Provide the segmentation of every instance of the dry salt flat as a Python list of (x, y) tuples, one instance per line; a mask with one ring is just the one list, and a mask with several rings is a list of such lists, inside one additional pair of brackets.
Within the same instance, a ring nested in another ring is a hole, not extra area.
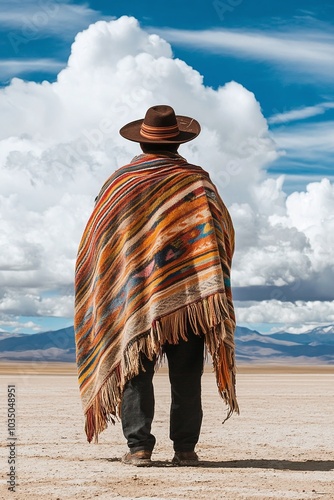
[[(170, 465), (173, 453), (168, 434), (169, 404), (170, 400), (168, 377), (164, 369), (155, 375), (156, 415), (153, 430), (158, 440), (153, 457), (154, 463), (151, 468), (138, 468), (122, 464), (119, 460), (126, 449), (119, 422), (102, 433), (98, 445), (87, 443), (83, 429), (84, 423), (74, 366), (70, 365), (15, 365), (3, 363), (0, 367), (1, 407), (0, 433), (1, 441), (1, 472), (0, 499), (41, 500), (96, 499), (106, 500), (121, 499), (157, 499), (298, 500), (334, 500), (334, 367), (304, 368), (240, 367), (237, 386), (241, 415), (233, 417), (222, 426), (225, 407), (218, 395), (213, 374), (208, 369), (203, 376), (203, 397), (204, 417), (201, 437), (197, 450), (202, 462), (198, 467), (177, 467)], [(16, 492), (10, 492), (7, 488), (8, 458), (7, 385), (15, 385), (16, 394), (15, 429), (17, 439), (15, 451)]]

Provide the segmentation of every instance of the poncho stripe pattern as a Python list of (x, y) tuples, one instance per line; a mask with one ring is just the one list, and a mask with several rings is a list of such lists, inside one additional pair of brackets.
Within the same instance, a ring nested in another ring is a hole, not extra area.
[(130, 164), (119, 169), (106, 181), (97, 198), (95, 206), (84, 232), (78, 250), (75, 280), (75, 333), (79, 384), (86, 421), (85, 428), (89, 442), (106, 428), (108, 421), (113, 421), (119, 412), (124, 384), (140, 371), (139, 353), (143, 352), (151, 359), (161, 357), (164, 342), (177, 343), (180, 338), (186, 339), (187, 321), (197, 335), (204, 335), (206, 348), (212, 357), (219, 392), (229, 407), (227, 418), (238, 408), (235, 392), (235, 369), (234, 340), (235, 320), (230, 283), (230, 271), (234, 245), (234, 231), (230, 216), (208, 174), (200, 167), (188, 164), (181, 156), (172, 154), (152, 155), (145, 154), (135, 158)]

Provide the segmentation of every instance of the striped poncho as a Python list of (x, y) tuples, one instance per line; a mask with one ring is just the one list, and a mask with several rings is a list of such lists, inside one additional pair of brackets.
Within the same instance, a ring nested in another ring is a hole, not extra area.
[(235, 389), (234, 335), (235, 319), (230, 284), (230, 268), (234, 245), (234, 230), (229, 214), (209, 176), (201, 167), (188, 164), (179, 154), (163, 154), (155, 155), (140, 155), (129, 164), (117, 170), (104, 184), (96, 200), (96, 204), (82, 236), (77, 257), (75, 283), (75, 331), (79, 384), (86, 421), (85, 428), (89, 442), (107, 427), (107, 422), (118, 416), (124, 384), (140, 371), (139, 353), (143, 352), (151, 359), (161, 357), (163, 343), (177, 343), (180, 338), (186, 338), (187, 320), (196, 334), (204, 335), (207, 352), (211, 354), (219, 392), (229, 407), (228, 418), (233, 411), (238, 411)]

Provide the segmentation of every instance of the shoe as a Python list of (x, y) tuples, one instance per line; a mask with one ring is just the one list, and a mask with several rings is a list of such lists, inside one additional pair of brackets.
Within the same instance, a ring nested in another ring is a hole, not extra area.
[(187, 451), (183, 452), (175, 452), (175, 454), (172, 460), (172, 464), (174, 465), (183, 466), (195, 466), (199, 464), (199, 462), (198, 455), (193, 451)]
[(124, 455), (121, 460), (123, 464), (133, 465), (139, 467), (146, 467), (152, 465), (151, 457), (152, 453), (151, 451), (147, 450), (138, 450), (140, 451), (132, 452), (134, 453), (129, 452)]

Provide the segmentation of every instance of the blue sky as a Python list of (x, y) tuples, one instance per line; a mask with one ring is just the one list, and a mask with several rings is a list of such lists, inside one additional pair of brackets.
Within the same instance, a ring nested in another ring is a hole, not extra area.
[[(32, 83), (56, 82), (58, 73), (67, 66), (74, 37), (92, 24), (101, 20), (112, 22), (123, 16), (132, 16), (139, 21), (140, 29), (147, 34), (157, 34), (171, 46), (174, 59), (179, 59), (202, 75), (203, 85), (217, 91), (233, 80), (253, 94), (268, 128), (267, 139), (274, 141), (276, 153), (260, 167), (263, 184), (256, 184), (257, 205), (252, 207), (252, 224), (258, 228), (260, 241), (265, 241), (265, 224), (259, 228), (254, 221), (267, 210), (266, 224), (275, 224), (275, 236), (280, 223), (286, 232), (279, 247), (290, 244), (289, 238), (293, 238), (293, 244), (285, 254), (291, 268), (289, 276), (280, 280), (274, 256), (268, 263), (268, 274), (257, 280), (255, 269), (253, 278), (247, 281), (242, 270), (237, 272), (235, 296), (240, 307), (240, 323), (258, 328), (262, 331), (285, 327), (301, 331), (304, 327), (334, 321), (334, 291), (329, 279), (334, 271), (327, 247), (333, 243), (325, 236), (332, 228), (333, 200), (332, 196), (334, 135), (334, 30), (334, 3), (329, 1), (295, 0), (284, 2), (251, 0), (142, 2), (132, 1), (123, 2), (103, 1), (85, 2), (41, 0), (23, 2), (6, 0), (1, 3), (0, 18), (1, 41), (0, 76), (1, 96), (8, 106), (24, 109), (25, 103), (33, 99)], [(14, 293), (10, 285), (2, 291), (2, 328), (9, 331), (30, 331), (67, 326), (73, 319), (59, 306), (57, 313), (49, 303), (55, 296), (64, 301), (71, 295), (70, 266), (64, 273), (66, 279), (36, 288), (30, 283), (20, 305), (22, 314), (11, 298)], [(9, 114), (11, 133), (6, 135), (5, 125), (0, 139), (6, 142), (4, 155), (10, 153), (12, 173), (21, 167), (15, 161), (16, 148), (23, 154), (42, 154), (41, 137), (43, 130), (14, 132), (22, 125), (16, 115)], [(234, 208), (238, 228), (245, 228), (246, 220), (242, 208), (249, 201), (241, 195)], [(277, 208), (271, 213), (258, 198), (272, 188)], [(60, 209), (46, 205), (41, 208), (33, 207), (29, 222), (41, 214), (46, 217)], [(36, 233), (32, 232), (26, 248), (47, 248), (47, 243), (33, 240)], [(246, 270), (249, 257), (245, 250), (237, 258), (237, 264)], [(277, 311), (283, 303), (291, 313), (281, 323)], [(268, 309), (268, 304), (273, 307), (272, 322), (259, 308)], [(319, 314), (311, 317), (305, 312), (311, 305), (318, 309)], [(69, 261), (73, 262), (76, 239), (71, 245)], [(317, 235), (316, 220), (327, 230)], [(24, 264), (16, 268), (24, 283)], [(11, 80), (16, 77), (25, 81), (24, 88)], [(260, 131), (260, 120), (254, 110), (254, 122)], [(257, 153), (262, 154), (262, 141), (256, 143)], [(10, 199), (9, 191), (2, 193), (4, 203)], [(39, 310), (35, 304), (39, 301), (49, 305)], [(248, 246), (240, 235), (240, 249)], [(13, 242), (13, 255), (21, 253)], [(312, 219), (315, 205), (319, 218)], [(44, 84), (36, 87), (36, 92), (42, 92)], [(272, 187), (274, 181), (281, 182), (280, 187)], [(127, 40), (120, 39), (119, 44), (127, 45)], [(234, 203), (227, 192), (229, 206)], [(254, 313), (247, 316), (246, 307)], [(303, 258), (298, 260), (298, 247)], [(267, 243), (269, 253), (274, 246)], [(284, 266), (283, 253), (279, 265)], [(34, 270), (38, 276), (39, 262)], [(26, 144), (34, 136), (33, 144)]]

